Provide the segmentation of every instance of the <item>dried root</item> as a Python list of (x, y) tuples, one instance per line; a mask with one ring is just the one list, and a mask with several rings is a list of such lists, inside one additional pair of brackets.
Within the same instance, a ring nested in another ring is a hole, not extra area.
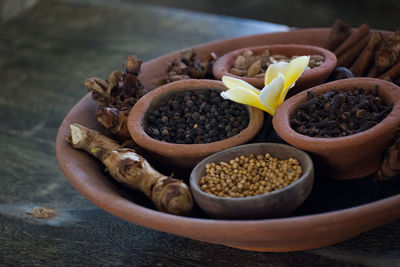
[(392, 143), (385, 152), (383, 161), (374, 178), (375, 181), (381, 181), (388, 180), (395, 177), (400, 175), (400, 127), (394, 134), (393, 142)]
[(399, 59), (400, 55), (400, 27), (396, 32), (383, 42), (383, 44), (378, 50), (376, 53), (375, 58), (375, 62), (377, 67), (380, 72), (383, 72), (387, 70)]
[(79, 124), (70, 124), (71, 136), (65, 139), (75, 148), (81, 149), (91, 154), (103, 162), (111, 176), (118, 181), (131, 187), (142, 191), (154, 204), (158, 210), (174, 214), (183, 215), (188, 215), (193, 206), (193, 200), (188, 186), (180, 180), (165, 176), (154, 169), (143, 157), (136, 153), (133, 149), (122, 147), (115, 141), (94, 130), (89, 129)]
[(127, 129), (126, 122), (130, 110), (139, 98), (143, 96), (146, 92), (146, 91), (138, 79), (140, 68), (142, 62), (135, 56), (128, 56), (125, 69), (125, 72), (117, 71), (112, 72), (106, 80), (101, 79), (96, 77), (87, 79), (84, 83), (92, 94), (93, 99), (97, 102), (98, 106), (97, 119), (102, 125), (112, 133), (123, 140), (129, 139), (130, 137)]

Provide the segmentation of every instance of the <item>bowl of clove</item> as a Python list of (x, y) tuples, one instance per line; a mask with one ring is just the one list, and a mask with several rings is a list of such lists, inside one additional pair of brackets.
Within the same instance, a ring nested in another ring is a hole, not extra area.
[(163, 165), (169, 165), (183, 169), (191, 169), (204, 158), (221, 150), (246, 143), (256, 135), (263, 125), (263, 112), (256, 108), (240, 104), (223, 99), (219, 93), (227, 89), (220, 81), (201, 79), (189, 79), (170, 83), (157, 88), (143, 96), (133, 107), (128, 118), (128, 129), (133, 140), (141, 147), (147, 150)]
[(315, 163), (327, 175), (335, 179), (350, 179), (364, 177), (377, 171), (381, 158), (382, 153), (390, 142), (396, 129), (400, 124), (400, 88), (394, 84), (383, 80), (371, 78), (350, 78), (327, 83), (311, 88), (292, 97), (279, 106), (273, 118), (273, 126), (277, 134), (288, 143), (296, 147), (313, 153), (315, 157)]
[(313, 185), (314, 177), (313, 163), (310, 157), (303, 151), (288, 145), (273, 143), (254, 143), (234, 147), (221, 151), (210, 156), (198, 163), (191, 173), (190, 180), (190, 186), (193, 196), (200, 208), (212, 218), (227, 219), (246, 219), (269, 218), (288, 215), (304, 202), (310, 193)]
[(260, 89), (264, 87), (264, 80), (265, 72), (269, 65), (278, 62), (287, 62), (298, 56), (310, 55), (310, 59), (308, 67), (296, 83), (294, 88), (289, 91), (290, 96), (307, 88), (323, 83), (329, 76), (335, 67), (337, 60), (335, 54), (324, 48), (310, 45), (290, 44), (275, 44), (273, 45), (267, 45), (244, 48), (232, 51), (219, 58), (215, 63), (213, 67), (213, 73), (216, 78), (219, 79), (226, 75), (241, 79)]

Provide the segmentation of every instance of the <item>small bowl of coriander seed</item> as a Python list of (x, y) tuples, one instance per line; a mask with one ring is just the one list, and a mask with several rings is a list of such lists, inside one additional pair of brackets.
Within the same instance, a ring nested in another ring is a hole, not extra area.
[(288, 145), (273, 143), (254, 143), (234, 147), (214, 154), (199, 162), (193, 170), (190, 176), (190, 187), (195, 201), (202, 210), (212, 218), (221, 219), (255, 219), (281, 217), (288, 215), (303, 203), (310, 193), (314, 182), (314, 169), (312, 160), (307, 153)]

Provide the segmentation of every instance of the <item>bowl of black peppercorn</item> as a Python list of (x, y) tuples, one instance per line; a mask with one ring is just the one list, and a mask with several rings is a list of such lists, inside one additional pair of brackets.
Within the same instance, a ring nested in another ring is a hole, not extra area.
[(220, 81), (201, 79), (189, 79), (174, 82), (161, 86), (151, 91), (141, 98), (133, 107), (128, 118), (128, 129), (132, 138), (135, 143), (149, 152), (162, 164), (187, 169), (191, 169), (204, 158), (219, 151), (235, 146), (247, 143), (254, 138), (263, 125), (263, 111), (253, 107), (236, 103), (222, 98), (219, 93), (227, 89)]
[(400, 124), (400, 88), (391, 82), (372, 78), (349, 78), (326, 83), (309, 89), (290, 98), (280, 105), (273, 116), (273, 126), (277, 134), (286, 142), (296, 147), (312, 153), (317, 168), (328, 176), (334, 179), (351, 179), (365, 177), (376, 172), (380, 163), (382, 154), (393, 138), (393, 134)]

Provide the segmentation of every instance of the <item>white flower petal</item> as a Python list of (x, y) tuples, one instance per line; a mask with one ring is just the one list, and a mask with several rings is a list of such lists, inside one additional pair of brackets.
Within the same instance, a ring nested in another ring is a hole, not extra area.
[(242, 87), (248, 90), (252, 91), (257, 94), (261, 93), (259, 92), (261, 91), (250, 84), (240, 79), (229, 76), (223, 76), (222, 79), (223, 84), (228, 88), (230, 89), (235, 88)]
[(272, 80), (278, 77), (278, 73), (285, 73), (290, 63), (282, 61), (274, 64), (271, 64), (268, 68), (265, 74), (265, 79), (264, 83), (265, 85), (269, 84)]
[(260, 94), (259, 97), (259, 101), (267, 108), (269, 113), (273, 115), (277, 107), (281, 104), (280, 97), (282, 91), (284, 87), (285, 82), (285, 78), (282, 73), (278, 73), (277, 77), (274, 79), (262, 89)]
[(248, 90), (242, 87), (235, 87), (237, 88), (232, 88), (226, 91), (221, 92), (220, 94), (224, 99), (228, 99), (233, 101), (239, 103), (256, 107), (263, 110), (267, 110), (265, 108), (260, 102), (258, 97), (259, 95), (254, 92), (250, 90)]

